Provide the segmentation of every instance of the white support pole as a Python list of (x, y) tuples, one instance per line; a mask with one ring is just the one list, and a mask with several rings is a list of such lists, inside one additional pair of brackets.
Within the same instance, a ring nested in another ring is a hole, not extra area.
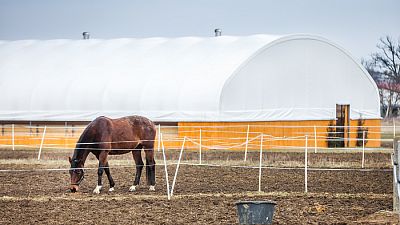
[(396, 137), (396, 129), (395, 120), (393, 117), (393, 137)]
[(247, 159), (248, 146), (249, 136), (250, 125), (248, 125), (247, 130), (246, 139), (245, 152), (244, 161), (248, 160)]
[(317, 132), (315, 124), (314, 127), (314, 153), (317, 153)]
[(160, 138), (162, 147), (163, 158), (164, 162), (165, 175), (167, 191), (167, 197), (169, 201), (171, 199), (170, 192), (169, 183), (167, 167), (167, 163), (166, 159), (165, 150), (163, 142), (162, 134), (160, 134)]
[(400, 202), (398, 198), (400, 195), (400, 187), (397, 177), (398, 179), (397, 173), (397, 169), (398, 165), (393, 165), (393, 175), (394, 183), (393, 198), (393, 207), (395, 212), (399, 210), (400, 208)]
[[(399, 151), (399, 146), (397, 142), (396, 146), (395, 150), (397, 153), (397, 164), (398, 164), (396, 168), (396, 172), (395, 176), (397, 181), (397, 197), (399, 197), (400, 195), (400, 181), (399, 183), (400, 177), (399, 178), (400, 172), (400, 164), (399, 166), (400, 155), (398, 151)], [(400, 201), (398, 201), (398, 211), (400, 208)], [(396, 140), (394, 141), (398, 142), (398, 140)]]
[(160, 124), (158, 126), (158, 146), (157, 150), (159, 153), (160, 149), (161, 135), (161, 131)]
[(15, 150), (15, 132), (14, 129), (15, 131), (14, 124), (12, 124), (12, 125), (12, 150)]
[(68, 135), (68, 123), (69, 122), (65, 121), (64, 126), (64, 137), (67, 137)]
[(186, 137), (184, 137), (181, 149), (179, 156), (178, 162), (177, 165), (175, 172), (171, 189), (171, 194), (169, 195), (173, 196), (173, 193), (175, 185), (178, 172), (179, 168), (182, 155), (184, 148)]
[(38, 160), (40, 160), (42, 148), (43, 146), (45, 135), (47, 126), (45, 126), (43, 132), (40, 146), (38, 156)]
[(363, 131), (362, 147), (362, 168), (364, 168), (365, 164), (365, 131)]
[(261, 177), (262, 173), (262, 161), (263, 145), (263, 134), (261, 134), (260, 150), (260, 155), (259, 159), (260, 157), (259, 166), (259, 178), (258, 191), (261, 192), (261, 179), (262, 175)]
[(199, 163), (201, 166), (202, 162), (202, 130), (200, 127), (199, 140)]
[(68, 123), (69, 122), (65, 121), (64, 128), (64, 133), (65, 131), (64, 136), (64, 149), (67, 149), (68, 146), (67, 145), (68, 129)]
[(305, 139), (305, 193), (309, 192), (308, 191), (308, 137), (306, 134)]

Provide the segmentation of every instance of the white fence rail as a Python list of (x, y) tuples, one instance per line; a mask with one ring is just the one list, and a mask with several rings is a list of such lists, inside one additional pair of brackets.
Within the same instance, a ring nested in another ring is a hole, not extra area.
[[(186, 128), (198, 128), (198, 130), (189, 130), (184, 132), (190, 135), (181, 137), (174, 131), (170, 128), (179, 129), (175, 126), (157, 126), (158, 136), (155, 140), (158, 142), (157, 151), (162, 150), (167, 190), (167, 196), (170, 200), (174, 193), (174, 189), (177, 184), (178, 171), (181, 164), (191, 165), (214, 166), (224, 166), (219, 164), (204, 163), (203, 154), (206, 154), (207, 150), (229, 150), (235, 148), (242, 148), (244, 156), (242, 159), (246, 163), (249, 159), (249, 148), (254, 149), (259, 148), (259, 162), (258, 167), (246, 165), (228, 165), (234, 167), (258, 168), (259, 172), (258, 183), (258, 191), (262, 190), (261, 184), (263, 168), (271, 168), (270, 165), (265, 165), (265, 159), (264, 150), (267, 148), (272, 148), (288, 150), (295, 149), (304, 152), (304, 191), (308, 193), (308, 171), (319, 169), (317, 168), (309, 168), (308, 162), (309, 144), (314, 145), (314, 154), (320, 153), (326, 150), (332, 150), (323, 146), (318, 146), (318, 141), (325, 140), (327, 132), (318, 131), (318, 127), (326, 129), (330, 126), (265, 126), (263, 127), (288, 128), (299, 128), (297, 135), (289, 137), (285, 136), (273, 136), (266, 133), (254, 132), (252, 128), (260, 128), (260, 125), (249, 125), (243, 126), (244, 132), (228, 130), (236, 126), (186, 126)], [(68, 140), (69, 136), (64, 132), (67, 128), (77, 134), (85, 128), (84, 126), (67, 127), (57, 126), (21, 126), (30, 130), (29, 132), (18, 130), (19, 126), (11, 125), (2, 125), (2, 129), (6, 128), (10, 128), (11, 134), (11, 138), (2, 138), (1, 141), (10, 141), (10, 144), (0, 144), (0, 147), (12, 147), (12, 149), (28, 147), (39, 147), (37, 160), (41, 160), (42, 150), (69, 149), (77, 149), (74, 142), (61, 145), (57, 144), (46, 144), (46, 140)], [(388, 135), (382, 131), (378, 132), (386, 137), (378, 139), (372, 138), (367, 138), (366, 131), (361, 129), (361, 138), (348, 137), (346, 138), (334, 138), (333, 141), (341, 141), (345, 140), (362, 142), (362, 146), (355, 148), (333, 148), (337, 150), (355, 150), (361, 153), (361, 169), (365, 169), (365, 155), (366, 151), (385, 150), (392, 152), (393, 148), (366, 148), (366, 143), (369, 141), (392, 142), (397, 143), (393, 138), (388, 138)], [(169, 185), (166, 152), (169, 149), (180, 149), (180, 152), (171, 188)], [(189, 162), (181, 162), (185, 144), (190, 144), (198, 147), (198, 164), (192, 164)], [(393, 160), (394, 185), (396, 189), (395, 194), (400, 193), (399, 183), (400, 177), (400, 172), (398, 164), (400, 156), (396, 155)], [(300, 141), (305, 144), (299, 146), (295, 146), (274, 144), (278, 141), (294, 141), (292, 140)], [(40, 144), (28, 145), (17, 144), (20, 140), (40, 140)], [(180, 146), (170, 146), (166, 150), (165, 141), (174, 141), (182, 143)], [(32, 135), (31, 129), (41, 130), (41, 137)], [(310, 132), (301, 131), (302, 128), (310, 128)], [(205, 136), (206, 131), (217, 135)], [(238, 135), (234, 136), (224, 137), (226, 133)], [(393, 125), (393, 135), (396, 136), (396, 127)], [(88, 145), (98, 144), (99, 142), (94, 143), (84, 143)], [(0, 170), (1, 173), (13, 170)], [(212, 146), (206, 143), (213, 141)], [(292, 168), (275, 168), (278, 169), (294, 169)], [(7, 136), (3, 130), (2, 136)], [(212, 130), (216, 128), (221, 128), (221, 130)], [(25, 135), (29, 137), (18, 138)], [(385, 128), (383, 125), (378, 128)], [(50, 128), (54, 132), (49, 132)], [(123, 150), (114, 148), (113, 150)], [(110, 143), (119, 143), (117, 142), (107, 142)], [(366, 126), (368, 129), (372, 126)], [(333, 132), (337, 134), (341, 132)], [(219, 138), (218, 133), (221, 134)]]

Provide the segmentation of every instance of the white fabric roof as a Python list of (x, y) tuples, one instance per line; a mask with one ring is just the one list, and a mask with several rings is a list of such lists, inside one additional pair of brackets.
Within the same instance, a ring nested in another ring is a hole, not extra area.
[(261, 121), (284, 120), (314, 120), (335, 118), (335, 104), (340, 103), (351, 104), (351, 118), (380, 118), (380, 107), (377, 87), (368, 74), (351, 56), (338, 46), (323, 38), (309, 35), (271, 36), (266, 34), (241, 37), (224, 36), (216, 37), (151, 38), (142, 39), (80, 40), (38, 40), (0, 41), (0, 120), (26, 120), (89, 121), (100, 115), (115, 117), (136, 114), (146, 116), (156, 121)]

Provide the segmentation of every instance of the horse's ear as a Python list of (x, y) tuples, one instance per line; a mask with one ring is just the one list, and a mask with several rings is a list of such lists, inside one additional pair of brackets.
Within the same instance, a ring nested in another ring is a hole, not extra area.
[(72, 164), (72, 161), (71, 157), (68, 157), (69, 163)]

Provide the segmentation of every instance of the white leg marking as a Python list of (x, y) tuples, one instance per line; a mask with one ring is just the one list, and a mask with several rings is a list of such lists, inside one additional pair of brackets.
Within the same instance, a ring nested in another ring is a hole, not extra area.
[(93, 193), (98, 194), (99, 194), (102, 188), (102, 186), (97, 185), (95, 189), (94, 188)]
[(150, 186), (149, 189), (151, 191), (155, 191), (155, 186)]
[(111, 187), (109, 190), (109, 192), (113, 192), (114, 191), (114, 187)]
[(130, 192), (132, 192), (136, 191), (136, 186), (134, 185), (132, 185), (129, 189)]

